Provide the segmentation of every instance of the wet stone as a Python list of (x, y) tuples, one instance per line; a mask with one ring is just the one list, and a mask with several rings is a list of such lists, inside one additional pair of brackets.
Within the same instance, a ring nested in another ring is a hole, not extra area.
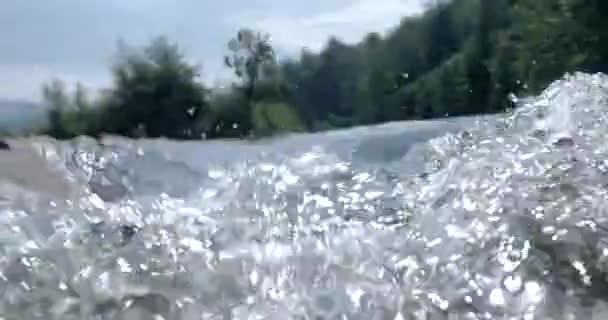
[(10, 145), (6, 142), (4, 140), (0, 139), (0, 150), (11, 150)]

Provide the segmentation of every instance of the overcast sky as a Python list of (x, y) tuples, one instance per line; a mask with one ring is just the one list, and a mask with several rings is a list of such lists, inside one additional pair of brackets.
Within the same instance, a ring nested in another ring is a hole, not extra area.
[(401, 17), (421, 12), (421, 0), (173, 0), (0, 0), (0, 97), (38, 100), (41, 83), (55, 77), (71, 82), (80, 81), (91, 88), (102, 87), (108, 83), (108, 67), (119, 38), (129, 44), (142, 45), (156, 35), (166, 35), (178, 43), (189, 58), (202, 65), (205, 78), (212, 83), (227, 76), (221, 61), (227, 42), (241, 26), (252, 27), (272, 34), (273, 44), (279, 52), (294, 53), (305, 47), (316, 50), (323, 46), (329, 36), (334, 35), (347, 42), (359, 41), (369, 31), (384, 31), (397, 24)]

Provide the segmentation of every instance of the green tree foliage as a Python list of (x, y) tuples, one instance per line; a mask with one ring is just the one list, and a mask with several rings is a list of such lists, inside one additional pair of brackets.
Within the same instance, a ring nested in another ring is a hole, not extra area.
[(519, 77), (525, 80), (526, 85), (533, 91), (538, 90), (567, 71), (572, 71), (596, 65), (602, 58), (601, 52), (598, 47), (598, 38), (607, 31), (595, 29), (590, 24), (597, 12), (606, 12), (606, 4), (600, 4), (601, 1), (568, 0), (552, 1), (545, 0), (537, 1), (515, 1), (513, 12), (517, 22), (513, 27), (521, 38), (514, 67)]
[(48, 108), (48, 121), (46, 131), (49, 135), (60, 138), (68, 138), (84, 134), (92, 134), (93, 128), (89, 120), (95, 117), (95, 111), (86, 95), (86, 91), (80, 83), (77, 83), (73, 95), (69, 94), (65, 84), (59, 80), (54, 80), (43, 86), (43, 96), (44, 102)]
[(243, 137), (252, 133), (255, 129), (254, 121), (252, 112), (255, 108), (255, 101), (273, 96), (276, 93), (272, 91), (274, 82), (272, 78), (274, 74), (273, 66), (275, 61), (274, 51), (270, 43), (270, 35), (244, 28), (238, 31), (236, 37), (227, 42), (229, 53), (224, 58), (224, 64), (233, 70), (235, 75), (242, 83), (234, 85), (232, 94), (242, 95), (238, 97), (225, 98), (220, 96), (219, 106), (216, 106), (212, 128), (208, 133), (208, 138), (221, 137)]
[(64, 113), (68, 111), (67, 108), (69, 103), (69, 99), (66, 93), (64, 84), (58, 80), (53, 80), (53, 81), (43, 86), (43, 98), (45, 103), (49, 109), (48, 116), (48, 126), (46, 129), (49, 135), (59, 138), (65, 138), (69, 136), (63, 119)]
[(165, 38), (158, 38), (141, 51), (130, 52), (126, 50), (122, 52), (117, 63), (113, 68), (114, 87), (110, 94), (106, 107), (111, 114), (120, 115), (120, 122), (108, 123), (109, 127), (124, 135), (133, 135), (135, 129), (150, 137), (188, 138), (201, 137), (196, 119), (205, 110), (207, 90), (202, 84), (197, 81), (198, 71), (196, 67), (187, 63), (179, 49)]
[[(386, 121), (427, 118), (440, 116), (478, 113), (493, 110), (487, 106), (489, 99), (490, 70), (488, 66), (492, 51), (490, 35), (498, 26), (497, 19), (491, 16), (483, 18), (480, 14), (482, 4), (477, 0), (439, 1), (423, 15), (405, 18), (398, 27), (384, 38), (377, 34), (370, 34), (359, 44), (347, 45), (336, 39), (330, 39), (325, 48), (318, 54), (303, 52), (299, 60), (284, 63), (282, 67), (291, 92), (288, 102), (297, 108), (310, 129), (368, 124)], [(498, 9), (493, 9), (496, 14), (500, 13)]]
[(260, 32), (256, 32), (250, 29), (242, 29), (238, 31), (237, 36), (229, 41), (228, 48), (231, 52), (230, 54), (225, 56), (224, 63), (234, 70), (236, 76), (245, 82), (245, 94), (248, 99), (252, 99), (254, 94), (255, 86), (263, 75), (265, 65), (274, 62), (274, 52), (270, 42), (270, 35), (266, 34), (262, 35)]
[(512, 107), (508, 95), (536, 92), (565, 73), (577, 70), (600, 71), (606, 69), (608, 56), (600, 40), (607, 38), (606, 23), (601, 17), (608, 13), (606, 1), (558, 0), (453, 0), (435, 2), (423, 15), (404, 18), (398, 27), (384, 37), (372, 33), (357, 45), (346, 45), (333, 38), (319, 54), (303, 53), (299, 60), (286, 63), (282, 66), (289, 88), (295, 88), (287, 101), (300, 111), (310, 129), (325, 128), (327, 124), (338, 126), (408, 119), (419, 119), (498, 112)]
[(206, 133), (206, 137), (210, 139), (217, 138), (240, 138), (248, 134), (252, 127), (252, 122), (250, 109), (250, 105), (241, 94), (235, 94), (236, 88), (231, 91), (225, 92), (215, 92), (212, 96), (210, 100), (211, 111), (208, 116), (202, 119), (203, 127), (207, 128)]
[(56, 81), (44, 87), (43, 91), (45, 99), (50, 106), (48, 134), (61, 138), (66, 138), (84, 134), (97, 135), (104, 133), (118, 134), (129, 136), (164, 137), (180, 139), (200, 138), (203, 131), (199, 119), (206, 110), (208, 90), (198, 80), (198, 69), (187, 63), (176, 45), (161, 36), (142, 49), (121, 48), (117, 61), (112, 69), (113, 77), (113, 86), (104, 92), (102, 97), (94, 101), (88, 99), (83, 87), (78, 85), (72, 97), (67, 94), (63, 85)]
[(241, 137), (288, 131), (311, 131), (398, 120), (417, 119), (499, 112), (512, 107), (508, 95), (535, 93), (565, 73), (579, 70), (608, 72), (608, 0), (435, 0), (422, 15), (406, 17), (387, 34), (370, 33), (355, 45), (330, 37), (321, 52), (302, 51), (299, 56), (277, 62), (269, 36), (249, 29), (241, 29), (229, 43), (224, 63), (238, 78), (229, 89), (209, 91), (196, 80), (196, 68), (186, 63), (178, 48), (165, 39), (159, 39), (142, 51), (124, 52), (113, 69), (114, 84), (102, 97), (92, 101), (78, 89), (71, 98), (58, 82), (45, 87), (45, 99), (53, 107), (49, 115), (49, 133), (58, 137), (107, 132), (136, 136), (135, 132), (152, 137), (190, 138), (205, 134), (208, 138)]
[(304, 131), (305, 127), (302, 122), (296, 110), (287, 104), (281, 103), (259, 103), (254, 106), (253, 119), (255, 132), (260, 135), (265, 135), (283, 132), (296, 131)]

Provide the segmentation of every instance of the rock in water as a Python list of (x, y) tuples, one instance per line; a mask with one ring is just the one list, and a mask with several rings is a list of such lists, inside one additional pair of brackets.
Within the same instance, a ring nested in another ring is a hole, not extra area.
[(10, 146), (5, 141), (0, 139), (0, 150), (10, 150)]

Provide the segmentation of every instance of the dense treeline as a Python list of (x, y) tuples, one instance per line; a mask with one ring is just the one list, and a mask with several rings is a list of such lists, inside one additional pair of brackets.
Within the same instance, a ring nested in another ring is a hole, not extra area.
[(265, 135), (280, 131), (320, 130), (389, 121), (498, 112), (510, 107), (509, 94), (534, 93), (565, 73), (577, 70), (608, 72), (608, 26), (603, 18), (608, 12), (608, 0), (454, 0), (438, 1), (422, 15), (406, 18), (385, 37), (372, 32), (356, 45), (348, 45), (332, 37), (320, 53), (303, 51), (298, 58), (280, 62), (276, 61), (267, 37), (245, 29), (228, 43), (228, 54), (224, 62), (241, 79), (228, 90), (206, 88), (198, 79), (197, 68), (187, 63), (179, 49), (167, 39), (160, 38), (142, 50), (122, 49), (113, 70), (113, 86), (94, 99), (89, 99), (79, 86), (73, 95), (68, 95), (60, 82), (54, 82), (44, 87), (45, 99), (50, 106), (48, 134), (65, 139), (82, 134), (97, 135), (103, 132), (130, 136), (165, 137), (187, 139)]

